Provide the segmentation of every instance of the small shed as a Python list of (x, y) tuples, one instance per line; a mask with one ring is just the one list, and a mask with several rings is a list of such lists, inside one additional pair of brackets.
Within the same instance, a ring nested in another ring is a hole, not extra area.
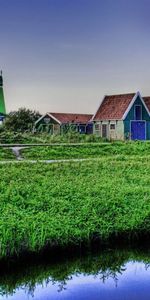
[(111, 95), (105, 96), (102, 101), (96, 113), (93, 117), (93, 132), (98, 135), (104, 138), (111, 140), (122, 140), (126, 139), (137, 140), (150, 140), (150, 97), (144, 97), (142, 98), (139, 92), (135, 93), (127, 94)]
[(71, 130), (78, 132), (82, 134), (88, 134), (93, 133), (93, 123), (91, 122), (92, 116), (91, 114), (83, 114), (63, 113), (50, 113), (48, 112), (37, 120), (35, 124), (35, 130), (40, 132), (47, 132), (51, 134), (57, 134), (66, 133)]

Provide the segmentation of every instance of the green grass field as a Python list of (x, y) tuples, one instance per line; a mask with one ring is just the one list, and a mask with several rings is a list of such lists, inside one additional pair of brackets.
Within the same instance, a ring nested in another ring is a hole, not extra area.
[(47, 160), (56, 159), (89, 158), (93, 158), (106, 156), (123, 155), (133, 156), (134, 155), (150, 155), (150, 143), (148, 142), (144, 143), (140, 142), (115, 142), (111, 143), (96, 143), (76, 145), (61, 145), (55, 146), (57, 145), (33, 147), (26, 148), (21, 150), (21, 154), (24, 159)]
[[(0, 189), (0, 258), (15, 254), (18, 254), (25, 250), (30, 251), (38, 251), (47, 245), (53, 246), (54, 245), (66, 246), (70, 244), (80, 245), (81, 242), (88, 242), (94, 237), (98, 237), (102, 240), (106, 240), (111, 236), (124, 236), (129, 239), (134, 236), (139, 236), (143, 233), (150, 234), (150, 160), (149, 151), (144, 150), (144, 145), (148, 148), (147, 144), (142, 144), (143, 150), (138, 154), (119, 154), (111, 156), (101, 156), (97, 161), (64, 163), (54, 164), (50, 165), (41, 163), (31, 164), (32, 163), (10, 164), (0, 165), (1, 172)], [(128, 152), (132, 151), (129, 144)]]

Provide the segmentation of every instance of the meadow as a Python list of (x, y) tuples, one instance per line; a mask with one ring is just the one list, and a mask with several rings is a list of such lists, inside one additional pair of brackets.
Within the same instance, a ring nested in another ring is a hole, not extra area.
[(144, 143), (140, 142), (104, 142), (99, 143), (89, 143), (73, 144), (75, 145), (69, 144), (61, 144), (57, 145), (29, 147), (21, 150), (21, 156), (25, 159), (47, 160), (56, 159), (88, 158), (92, 158), (105, 157), (117, 155), (127, 155), (131, 156), (136, 155), (150, 155), (150, 143), (148, 142)]
[[(39, 163), (34, 164), (28, 163), (14, 164), (12, 163), (0, 165), (1, 172), (0, 191), (0, 258), (5, 258), (15, 254), (20, 254), (25, 251), (29, 251), (38, 252), (47, 246), (52, 248), (56, 246), (65, 247), (71, 245), (78, 245), (89, 243), (93, 240), (100, 239), (103, 243), (111, 238), (123, 237), (129, 241), (135, 238), (138, 239), (143, 235), (149, 235), (150, 230), (150, 156), (144, 150), (135, 155), (120, 154), (100, 157), (96, 160), (90, 161), (49, 164)], [(145, 148), (147, 143), (140, 146)]]

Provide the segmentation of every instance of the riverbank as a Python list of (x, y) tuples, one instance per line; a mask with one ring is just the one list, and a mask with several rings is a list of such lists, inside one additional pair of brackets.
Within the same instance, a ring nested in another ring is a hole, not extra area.
[(116, 155), (107, 157), (103, 156), (97, 160), (80, 162), (58, 163), (51, 165), (40, 163), (35, 164), (25, 163), (15, 165), (13, 164), (1, 165), (0, 198), (0, 242), (0, 258), (7, 258), (13, 255), (18, 255), (25, 251), (37, 252), (46, 247), (51, 248), (55, 246), (66, 247), (71, 244), (79, 246), (83, 243), (90, 243), (91, 240), (100, 239), (103, 243), (111, 238), (109, 237), (124, 237), (129, 241), (133, 238), (139, 239), (143, 234), (149, 235), (150, 231), (150, 191), (149, 187), (150, 183), (150, 163), (149, 156), (142, 156)]

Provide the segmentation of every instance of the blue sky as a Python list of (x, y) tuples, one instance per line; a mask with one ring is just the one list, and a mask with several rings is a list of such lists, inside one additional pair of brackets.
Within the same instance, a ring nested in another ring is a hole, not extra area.
[(150, 20), (149, 16), (150, 6), (150, 0), (29, 0), (0, 0), (0, 66), (3, 70), (5, 87), (6, 105), (8, 111), (16, 109), (23, 106), (38, 110), (42, 113), (46, 111), (94, 113), (104, 94), (131, 92), (139, 90), (145, 95), (150, 95)]

